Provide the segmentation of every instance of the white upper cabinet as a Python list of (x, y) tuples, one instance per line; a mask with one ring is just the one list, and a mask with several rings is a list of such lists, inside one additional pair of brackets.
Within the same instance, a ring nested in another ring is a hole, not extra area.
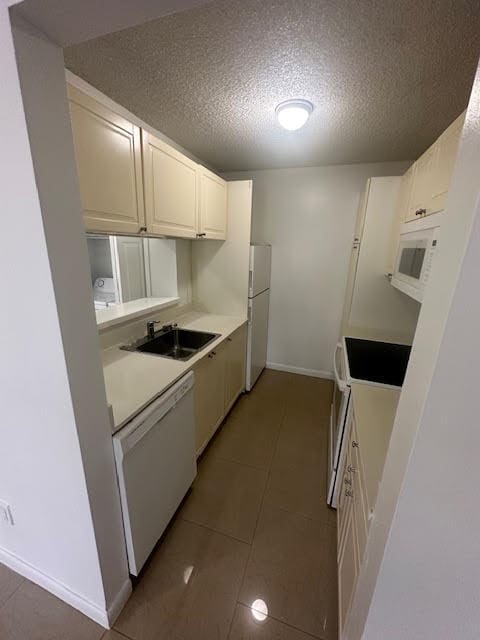
[(227, 225), (227, 184), (224, 180), (207, 169), (199, 165), (200, 195), (200, 201), (198, 227), (198, 236), (207, 238), (224, 240), (226, 239)]
[(140, 129), (128, 121), (89, 96), (68, 84), (68, 94), (77, 167), (85, 223), (87, 231), (119, 233), (138, 233), (144, 225), (144, 213)]
[(197, 164), (160, 139), (142, 130), (142, 137), (146, 220), (147, 232), (154, 234), (190, 238), (196, 237), (197, 231), (198, 203), (198, 191)]
[(408, 221), (433, 213), (431, 210), (432, 171), (434, 156), (434, 148), (430, 147), (413, 165), (413, 179), (408, 210), (406, 220)]
[(465, 113), (462, 113), (446, 130), (437, 140), (413, 165), (413, 177), (409, 204), (406, 210), (405, 223), (430, 214), (436, 213), (444, 209), (452, 175), (464, 121)]
[(460, 139), (466, 113), (462, 113), (448, 128), (440, 137), (435, 144), (435, 155), (432, 168), (432, 177), (431, 208), (434, 213), (444, 209), (449, 187), (452, 177)]
[(144, 232), (153, 235), (188, 238), (226, 239), (227, 225), (227, 183), (217, 175), (195, 162), (161, 139), (142, 129), (89, 95), (68, 84), (68, 93), (75, 151), (85, 223), (87, 231), (132, 235)]

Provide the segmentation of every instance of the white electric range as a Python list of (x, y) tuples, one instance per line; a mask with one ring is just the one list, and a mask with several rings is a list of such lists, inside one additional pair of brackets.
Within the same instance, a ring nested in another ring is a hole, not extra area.
[(351, 410), (351, 383), (369, 384), (387, 388), (401, 388), (405, 376), (411, 349), (409, 345), (385, 342), (348, 337), (344, 337), (337, 345), (334, 356), (335, 385), (330, 417), (328, 483), (327, 504), (333, 508), (337, 507), (340, 490), (340, 481), (345, 451), (345, 432)]

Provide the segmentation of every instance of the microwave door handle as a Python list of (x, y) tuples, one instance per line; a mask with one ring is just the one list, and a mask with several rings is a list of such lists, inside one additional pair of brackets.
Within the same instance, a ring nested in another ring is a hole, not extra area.
[(340, 341), (336, 346), (334, 354), (333, 366), (334, 368), (334, 373), (337, 385), (341, 392), (344, 392), (346, 389), (346, 383), (340, 376), (337, 367), (337, 355), (338, 351), (342, 349), (342, 344)]

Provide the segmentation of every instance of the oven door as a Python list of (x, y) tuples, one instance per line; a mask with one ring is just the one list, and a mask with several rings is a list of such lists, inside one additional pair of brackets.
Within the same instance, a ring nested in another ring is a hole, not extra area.
[(343, 352), (343, 346), (340, 342), (336, 348), (334, 356), (334, 362), (335, 384), (330, 419), (329, 447), (328, 482), (327, 503), (336, 509), (338, 499), (339, 472), (342, 455), (342, 448), (344, 432), (346, 423), (351, 391), (350, 386), (346, 383), (345, 374), (345, 364)]

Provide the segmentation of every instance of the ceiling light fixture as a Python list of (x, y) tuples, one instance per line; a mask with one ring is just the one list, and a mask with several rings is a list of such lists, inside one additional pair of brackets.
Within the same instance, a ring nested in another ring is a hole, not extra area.
[(290, 131), (294, 131), (299, 129), (304, 126), (313, 110), (313, 104), (307, 100), (301, 99), (292, 99), (280, 103), (276, 108), (276, 115), (279, 122), (284, 128)]

